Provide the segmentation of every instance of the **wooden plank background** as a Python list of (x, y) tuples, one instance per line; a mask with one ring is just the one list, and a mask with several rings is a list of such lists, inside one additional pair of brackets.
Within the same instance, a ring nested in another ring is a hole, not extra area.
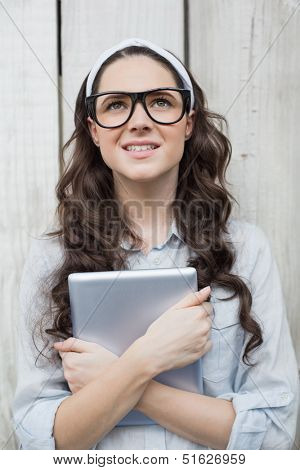
[(15, 448), (15, 440), (12, 434), (10, 405), (12, 400), (16, 381), (15, 358), (15, 343), (18, 325), (18, 288), (23, 265), (28, 249), (30, 237), (38, 235), (47, 228), (56, 202), (54, 189), (58, 176), (58, 136), (57, 43), (56, 3), (51, 0), (45, 0), (41, 3), (36, 0), (16, 1), (4, 0), (0, 6), (0, 29), (1, 39), (0, 60), (1, 79), (0, 100), (1, 117), (0, 124), (1, 158), (0, 162), (1, 218), (1, 305), (0, 328), (1, 345), (0, 362), (0, 389), (1, 393), (0, 424), (0, 447), (7, 449)]
[[(1, 348), (0, 363), (0, 436), (1, 448), (14, 449), (16, 445), (10, 420), (10, 407), (16, 381), (15, 370), (15, 343), (18, 321), (18, 288), (22, 268), (31, 237), (41, 233), (50, 226), (56, 204), (54, 189), (59, 174), (58, 147), (72, 135), (75, 101), (80, 85), (100, 53), (126, 37), (143, 37), (161, 45), (188, 61), (192, 72), (207, 95), (210, 108), (225, 115), (229, 123), (229, 134), (233, 147), (233, 155), (227, 178), (232, 185), (231, 190), (240, 203), (234, 213), (261, 226), (269, 237), (280, 270), (290, 326), (299, 364), (300, 360), (300, 321), (298, 315), (300, 304), (297, 281), (300, 270), (299, 251), (300, 224), (296, 204), (300, 201), (298, 178), (300, 168), (297, 121), (300, 114), (300, 48), (297, 34), (300, 24), (299, 1), (293, 0), (187, 0), (43, 0), (2, 0), (0, 7), (0, 30), (2, 45), (0, 59), (2, 87), (0, 92), (1, 108), (6, 114), (0, 125), (1, 152), (1, 243), (2, 249), (1, 291), (2, 313), (0, 321)], [(59, 54), (58, 45), (59, 29), (61, 33), (61, 76), (58, 75)], [(61, 25), (56, 10), (61, 3)], [(296, 439), (300, 447), (300, 434)]]

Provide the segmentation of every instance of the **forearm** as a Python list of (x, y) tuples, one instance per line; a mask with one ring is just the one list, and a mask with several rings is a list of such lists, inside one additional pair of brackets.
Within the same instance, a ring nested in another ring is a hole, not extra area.
[(202, 445), (221, 450), (226, 449), (235, 417), (235, 412), (230, 401), (184, 391), (161, 384), (155, 380), (151, 380), (136, 406), (135, 409), (142, 412), (149, 417), (170, 431), (187, 439)]
[(136, 404), (153, 376), (144, 361), (140, 360), (137, 355), (125, 352), (121, 357), (107, 367), (105, 373), (62, 402), (56, 413), (54, 427), (54, 436), (57, 449), (89, 449), (105, 436)]

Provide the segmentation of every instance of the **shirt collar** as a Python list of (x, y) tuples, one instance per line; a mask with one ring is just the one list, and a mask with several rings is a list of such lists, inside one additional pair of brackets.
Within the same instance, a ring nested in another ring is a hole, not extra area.
[[(157, 245), (158, 248), (162, 247), (162, 246), (168, 242), (172, 235), (173, 235), (183, 242), (183, 238), (179, 235), (175, 218), (173, 218), (171, 226), (168, 233), (167, 238), (161, 245)], [(120, 246), (124, 249), (131, 251), (139, 251), (139, 249), (137, 248), (130, 248), (130, 243), (126, 240), (122, 240), (120, 244)]]

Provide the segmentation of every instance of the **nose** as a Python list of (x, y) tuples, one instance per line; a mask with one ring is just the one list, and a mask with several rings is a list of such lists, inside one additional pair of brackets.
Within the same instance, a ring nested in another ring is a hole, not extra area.
[(153, 122), (149, 116), (147, 114), (144, 108), (142, 103), (140, 101), (136, 102), (134, 110), (132, 115), (130, 119), (127, 124), (131, 130), (134, 129), (145, 129), (152, 128), (153, 126)]

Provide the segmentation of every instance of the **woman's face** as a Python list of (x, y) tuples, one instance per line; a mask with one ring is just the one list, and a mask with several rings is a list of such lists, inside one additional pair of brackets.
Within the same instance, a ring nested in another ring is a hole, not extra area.
[[(102, 158), (109, 167), (121, 177), (138, 182), (150, 181), (170, 171), (178, 170), (179, 163), (183, 155), (185, 140), (190, 137), (192, 130), (194, 111), (190, 113), (189, 117), (185, 114), (178, 123), (167, 125), (161, 125), (154, 122), (146, 113), (141, 102), (137, 102), (133, 114), (128, 122), (117, 128), (113, 129), (102, 128), (88, 117), (88, 123), (94, 143), (100, 147)], [(115, 90), (136, 92), (161, 87), (178, 87), (170, 71), (165, 68), (159, 63), (146, 56), (134, 56), (120, 59), (107, 67), (102, 76), (98, 88), (98, 92), (111, 91)], [(143, 142), (155, 144), (159, 146), (149, 157), (140, 159), (133, 157), (131, 152), (124, 148), (130, 143), (143, 143)]]

